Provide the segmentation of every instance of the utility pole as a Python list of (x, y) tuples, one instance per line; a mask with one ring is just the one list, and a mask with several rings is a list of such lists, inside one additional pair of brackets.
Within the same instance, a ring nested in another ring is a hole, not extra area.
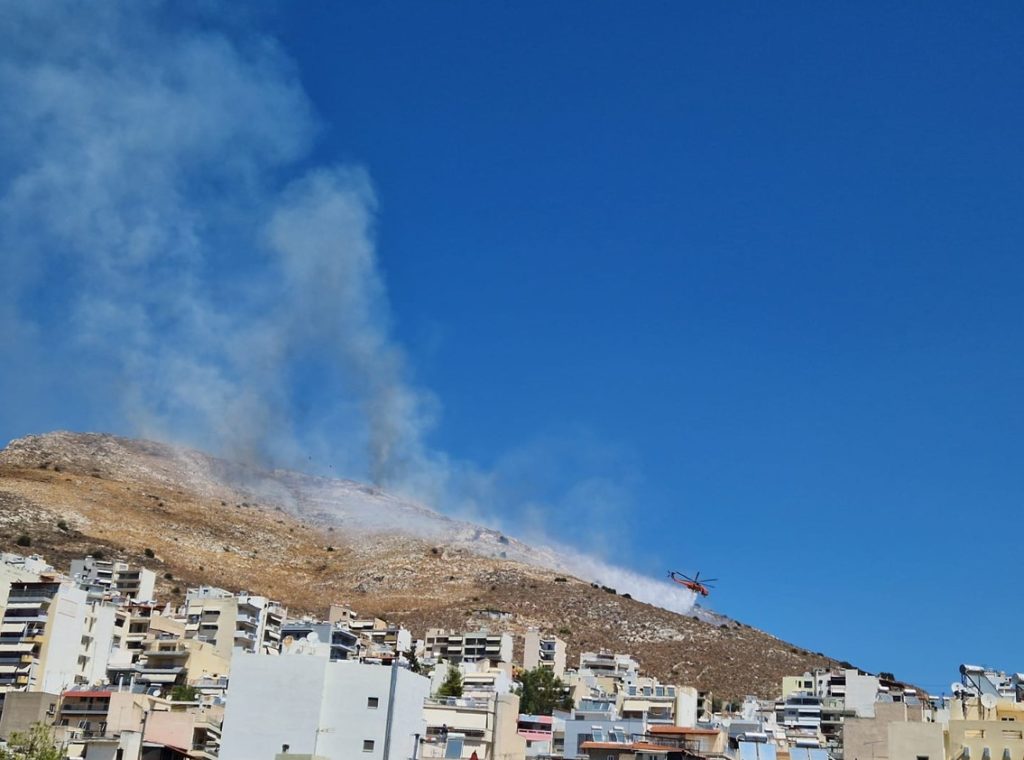
[(141, 725), (140, 737), (137, 760), (142, 760), (143, 752), (143, 747), (146, 727), (150, 711), (146, 708), (143, 712), (142, 727)]

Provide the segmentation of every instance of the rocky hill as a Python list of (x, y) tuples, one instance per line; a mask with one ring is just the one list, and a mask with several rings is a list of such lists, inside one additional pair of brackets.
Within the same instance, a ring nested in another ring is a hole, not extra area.
[(60, 432), (14, 440), (0, 454), (0, 549), (37, 552), (59, 566), (88, 552), (145, 564), (160, 573), (159, 594), (180, 601), (186, 587), (203, 583), (260, 593), (282, 601), (293, 611), (324, 613), (329, 602), (345, 601), (361, 612), (404, 624), (420, 637), (427, 627), (483, 626), (519, 632), (531, 626), (557, 632), (569, 642), (571, 663), (580, 651), (602, 649), (630, 652), (640, 660), (645, 671), (664, 680), (695, 685), (729, 698), (750, 693), (776, 697), (782, 676), (833, 664), (831, 658), (790, 645), (762, 631), (697, 608), (684, 615), (639, 601), (570, 574), (557, 552), (536, 549), (492, 530), (451, 519), (425, 507), (351, 481), (320, 478), (289, 471), (265, 471), (163, 444), (104, 435)]

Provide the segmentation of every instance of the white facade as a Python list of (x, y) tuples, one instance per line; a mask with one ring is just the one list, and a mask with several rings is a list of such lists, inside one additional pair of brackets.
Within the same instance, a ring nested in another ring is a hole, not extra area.
[[(403, 760), (412, 756), (415, 734), (424, 735), (423, 702), (429, 694), (429, 680), (404, 669), (346, 661), (331, 661), (323, 654), (270, 657), (238, 653), (233, 662), (220, 753), (221, 760), (274, 760), (287, 744), (289, 755), (308, 755), (329, 760)], [(389, 752), (385, 755), (387, 715), (393, 677), (395, 685)]]
[(107, 670), (114, 647), (117, 609), (110, 604), (91, 604), (86, 612), (78, 662), (77, 682), (83, 684), (103, 684), (107, 676)]

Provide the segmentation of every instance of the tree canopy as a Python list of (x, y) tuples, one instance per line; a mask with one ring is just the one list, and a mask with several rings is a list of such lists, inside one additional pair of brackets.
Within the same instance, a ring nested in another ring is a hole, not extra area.
[(445, 680), (438, 690), (437, 695), (443, 697), (461, 697), (463, 693), (463, 682), (460, 670), (456, 667), (449, 665), (448, 672)]
[(554, 710), (570, 710), (573, 705), (571, 696), (567, 687), (550, 669), (539, 667), (522, 673), (520, 679), (521, 686), (515, 690), (520, 697), (520, 712), (524, 714), (539, 715), (551, 715)]
[(36, 723), (26, 732), (11, 732), (7, 748), (0, 748), (0, 760), (63, 760), (63, 752), (56, 748), (52, 731), (49, 727), (41, 723)]

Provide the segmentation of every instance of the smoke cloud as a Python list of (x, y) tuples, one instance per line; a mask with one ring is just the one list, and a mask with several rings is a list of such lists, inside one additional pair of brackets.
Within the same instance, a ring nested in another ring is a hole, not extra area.
[[(405, 353), (392, 337), (390, 310), (374, 243), (377, 203), (371, 179), (360, 166), (323, 166), (305, 171), (320, 124), (292, 64), (273, 39), (237, 26), (224, 28), (161, 3), (20, 2), (0, 3), (0, 89), (9, 108), (0, 109), (0, 238), (5, 276), (0, 279), (0, 348), (18, 371), (0, 373), (0, 393), (22, 401), (4, 412), (6, 426), (28, 433), (66, 421), (185, 443), (251, 462), (291, 466), (332, 462), (336, 472), (361, 476), (429, 504), (492, 521), (511, 503), (499, 494), (501, 475), (449, 459), (426, 444), (439, 412), (437, 400), (412, 380)], [(572, 569), (656, 602), (666, 587), (619, 571), (579, 556)]]

